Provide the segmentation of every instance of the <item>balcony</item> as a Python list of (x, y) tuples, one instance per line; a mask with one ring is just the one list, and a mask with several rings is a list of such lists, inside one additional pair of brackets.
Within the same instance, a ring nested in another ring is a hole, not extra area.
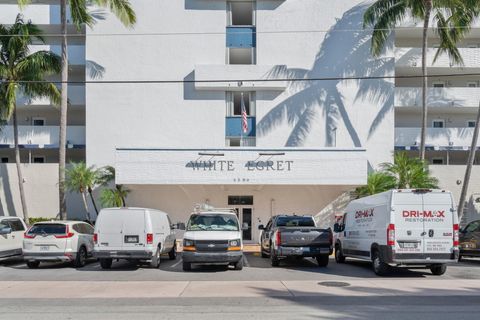
[[(58, 148), (59, 144), (59, 126), (18, 126), (19, 134), (19, 144), (24, 148)], [(81, 148), (85, 146), (85, 126), (68, 126), (67, 131), (68, 148)], [(0, 146), (7, 147), (14, 147), (14, 141), (13, 126), (5, 126), (0, 133)]]
[(243, 133), (242, 128), (242, 118), (240, 117), (227, 117), (226, 120), (226, 126), (225, 124), (226, 132), (226, 137), (238, 137), (242, 136), (247, 137), (255, 137), (256, 135), (256, 118), (254, 117), (247, 117), (247, 119), (248, 129), (246, 133)]
[[(262, 91), (282, 91), (286, 89), (287, 85), (287, 81), (283, 81), (286, 77), (286, 71), (287, 67), (284, 65), (269, 66), (251, 65), (197, 65), (195, 68), (195, 89), (201, 90), (236, 91)], [(259, 81), (251, 81), (253, 80), (261, 80)], [(260, 81), (262, 80), (270, 80), (268, 81)]]
[[(85, 85), (68, 85), (68, 93), (69, 101), (71, 106), (85, 106)], [(22, 106), (51, 106), (49, 99), (45, 98), (38, 98), (31, 100), (26, 98), (20, 95), (17, 99), (17, 105)]]
[(228, 26), (226, 33), (226, 46), (230, 48), (249, 48), (256, 47), (256, 28), (253, 26)]
[[(463, 107), (468, 108), (477, 108), (480, 100), (480, 88), (469, 88), (465, 87), (459, 88), (449, 87), (451, 88), (429, 88), (427, 97), (428, 107), (444, 107), (448, 108), (455, 107), (459, 108)], [(397, 87), (395, 90), (395, 107), (420, 107), (422, 104), (422, 89), (414, 87)]]
[[(471, 144), (473, 135), (474, 128), (428, 128), (427, 130), (426, 145), (436, 150), (455, 149), (468, 150)], [(421, 128), (395, 128), (395, 148), (401, 148), (405, 147), (415, 149), (420, 145), (420, 138)]]
[[(80, 66), (84, 67), (86, 62), (86, 58), (85, 47), (84, 45), (68, 45), (68, 59), (70, 67), (75, 66)], [(61, 45), (35, 45), (31, 47), (31, 52), (46, 51), (51, 51), (61, 57)]]
[[(32, 1), (32, 4), (26, 7), (21, 11), (19, 9), (17, 0), (2, 0), (2, 7), (0, 11), (0, 20), (4, 24), (13, 24), (17, 15), (21, 12), (26, 20), (30, 20), (37, 25), (61, 25), (60, 12), (60, 8), (58, 0), (37, 0)], [(67, 21), (71, 22), (70, 10), (67, 10)]]
[[(459, 66), (451, 64), (447, 55), (443, 53), (433, 65), (433, 62), (437, 49), (433, 48), (429, 48), (427, 54), (427, 66), (431, 68), (450, 68), (454, 67), (461, 68), (459, 67), (468, 68), (480, 68), (480, 48), (459, 48), (459, 51), (464, 61), (464, 66)], [(421, 68), (422, 65), (421, 60), (421, 48), (397, 48), (395, 52), (396, 64), (396, 68)]]

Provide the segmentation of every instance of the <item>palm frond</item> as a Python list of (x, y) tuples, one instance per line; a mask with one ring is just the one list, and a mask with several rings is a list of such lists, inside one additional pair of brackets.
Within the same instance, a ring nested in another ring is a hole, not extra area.
[(71, 15), (73, 22), (77, 28), (78, 29), (80, 29), (83, 24), (87, 25), (87, 26), (91, 27), (95, 24), (95, 20), (92, 16), (88, 11), (87, 6), (87, 0), (69, 0), (70, 10)]
[(132, 27), (136, 22), (136, 15), (131, 5), (129, 0), (92, 0), (95, 4), (101, 7), (108, 8), (124, 25), (128, 27)]
[(33, 53), (18, 62), (17, 67), (17, 71), (20, 77), (31, 80), (37, 79), (39, 75), (42, 77), (60, 73), (61, 71), (61, 58), (56, 54), (52, 52), (48, 51), (40, 51)]

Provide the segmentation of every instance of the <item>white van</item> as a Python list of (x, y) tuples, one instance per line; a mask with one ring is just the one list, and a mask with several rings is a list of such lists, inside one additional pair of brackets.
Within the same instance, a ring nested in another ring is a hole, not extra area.
[(220, 264), (233, 265), (236, 270), (242, 270), (243, 266), (243, 253), (242, 230), (240, 227), (236, 211), (232, 209), (217, 209), (205, 206), (201, 209), (191, 214), (184, 236), (182, 257), (183, 261), (183, 270), (187, 271), (191, 270), (192, 263), (199, 264)]
[(113, 259), (126, 259), (132, 261), (148, 261), (152, 267), (158, 268), (160, 264), (160, 255), (168, 253), (170, 260), (176, 259), (176, 239), (174, 229), (169, 217), (166, 213), (158, 210), (142, 208), (109, 208), (101, 210), (96, 222), (94, 234), (94, 257), (99, 258), (102, 269), (107, 269), (111, 268)]
[(25, 232), (27, 228), (25, 222), (21, 218), (15, 217), (0, 217), (0, 260), (16, 257), (22, 256), (23, 237)]
[(422, 190), (391, 190), (386, 192), (352, 201), (347, 207), (343, 220), (335, 224), (336, 239), (335, 244), (335, 258), (338, 263), (343, 263), (347, 257), (372, 261), (374, 272), (379, 275), (383, 275), (388, 272), (390, 266), (424, 266), (430, 269), (434, 275), (443, 275), (446, 270), (446, 263), (458, 262), (459, 228), (456, 207), (451, 193), (443, 190)]

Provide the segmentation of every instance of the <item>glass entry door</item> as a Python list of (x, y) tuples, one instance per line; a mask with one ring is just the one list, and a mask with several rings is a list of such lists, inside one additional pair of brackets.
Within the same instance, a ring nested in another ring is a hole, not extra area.
[(235, 208), (240, 224), (240, 226), (243, 230), (243, 226), (248, 226), (248, 229), (246, 229), (242, 231), (243, 239), (245, 241), (251, 241), (252, 239), (252, 217), (253, 209), (250, 207), (242, 207), (240, 208)]

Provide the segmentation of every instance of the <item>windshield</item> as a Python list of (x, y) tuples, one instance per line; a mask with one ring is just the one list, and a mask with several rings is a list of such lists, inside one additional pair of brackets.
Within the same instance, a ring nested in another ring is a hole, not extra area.
[(60, 224), (37, 224), (33, 226), (32, 226), (28, 233), (30, 234), (41, 235), (45, 234), (49, 235), (64, 234), (66, 233), (66, 225)]
[(187, 231), (238, 231), (239, 228), (236, 216), (229, 214), (204, 214), (196, 215), (196, 214), (191, 216), (187, 226)]
[(315, 225), (314, 220), (310, 217), (306, 217), (291, 216), (287, 217), (279, 217), (277, 221), (277, 226), (282, 227), (315, 227)]

